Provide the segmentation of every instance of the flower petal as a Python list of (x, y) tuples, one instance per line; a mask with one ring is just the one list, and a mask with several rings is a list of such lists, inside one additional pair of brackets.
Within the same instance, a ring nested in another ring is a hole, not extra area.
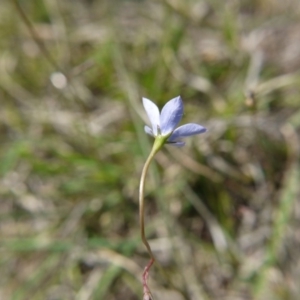
[(149, 135), (150, 135), (154, 137), (153, 131), (152, 130), (149, 126), (145, 125), (144, 127), (144, 131)]
[(190, 136), (203, 133), (207, 131), (208, 130), (204, 127), (200, 125), (192, 123), (188, 123), (190, 124), (186, 124), (177, 128), (170, 137), (169, 139), (170, 141), (174, 141), (178, 139), (179, 138)]
[(185, 142), (179, 141), (169, 141), (171, 142), (167, 142), (167, 144), (172, 146), (179, 147), (183, 147), (185, 144)]
[(142, 98), (143, 102), (143, 105), (150, 121), (152, 126), (153, 134), (155, 137), (157, 134), (157, 129), (158, 125), (160, 128), (160, 113), (158, 108), (155, 103), (154, 103), (150, 100), (146, 98)]
[(160, 118), (161, 130), (161, 134), (163, 135), (167, 135), (171, 133), (176, 127), (177, 125), (180, 121), (183, 115), (183, 103), (180, 96), (179, 96), (175, 98), (174, 98), (167, 102), (165, 106), (163, 107)]

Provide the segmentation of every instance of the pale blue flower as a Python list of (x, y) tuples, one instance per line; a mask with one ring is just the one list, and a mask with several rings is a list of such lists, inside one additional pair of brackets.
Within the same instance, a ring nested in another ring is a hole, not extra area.
[(167, 102), (160, 113), (159, 109), (156, 104), (147, 98), (143, 98), (143, 104), (147, 114), (152, 126), (152, 129), (146, 125), (144, 128), (146, 133), (156, 138), (162, 138), (167, 143), (179, 147), (183, 146), (186, 144), (180, 139), (190, 136), (203, 133), (207, 131), (206, 127), (193, 123), (189, 123), (181, 126), (175, 129), (181, 119), (183, 115), (183, 104), (182, 100), (180, 96), (174, 98)]

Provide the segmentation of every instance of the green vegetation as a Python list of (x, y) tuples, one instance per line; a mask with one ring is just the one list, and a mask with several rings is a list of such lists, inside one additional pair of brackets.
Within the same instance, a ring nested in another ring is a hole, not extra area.
[(147, 119), (140, 98), (147, 97), (162, 107), (170, 99), (181, 94), (186, 110), (181, 124), (195, 122), (209, 128), (207, 133), (186, 140), (187, 145), (179, 150), (167, 145), (158, 153), (147, 177), (145, 201), (147, 236), (161, 268), (156, 263), (151, 270), (149, 284), (156, 299), (172, 300), (245, 299), (298, 299), (300, 275), (300, 201), (299, 137), (300, 123), (300, 51), (299, 0), (265, 1), (129, 0), (97, 1), (1, 0), (0, 16), (0, 299), (17, 300), (74, 300), (138, 300), (142, 298), (141, 275), (149, 257), (139, 237), (138, 198), (139, 176), (153, 141), (142, 130)]

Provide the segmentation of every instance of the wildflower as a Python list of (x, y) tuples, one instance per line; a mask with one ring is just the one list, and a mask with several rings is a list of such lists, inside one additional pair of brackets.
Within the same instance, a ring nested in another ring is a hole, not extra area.
[(160, 149), (165, 143), (179, 147), (185, 146), (185, 142), (181, 141), (182, 138), (206, 132), (207, 130), (206, 128), (200, 125), (193, 123), (189, 123), (181, 126), (175, 129), (181, 119), (183, 115), (183, 104), (182, 100), (180, 96), (174, 98), (167, 102), (160, 113), (157, 105), (147, 98), (143, 98), (143, 104), (147, 114), (152, 126), (152, 129), (146, 125), (144, 128), (145, 132), (151, 136), (155, 137), (155, 141), (159, 141), (158, 146)]
[(183, 115), (183, 104), (180, 96), (176, 97), (167, 102), (160, 113), (158, 107), (150, 99), (143, 98), (143, 104), (153, 129), (147, 126), (144, 127), (146, 133), (154, 137), (155, 139), (152, 149), (144, 165), (141, 175), (139, 193), (139, 198), (140, 210), (139, 210), (141, 238), (150, 256), (150, 260), (144, 270), (142, 278), (144, 294), (143, 300), (153, 300), (147, 281), (150, 269), (155, 260), (154, 256), (145, 234), (144, 199), (144, 191), (146, 176), (149, 166), (155, 155), (166, 143), (179, 147), (186, 145), (181, 139), (182, 138), (198, 134), (204, 133), (207, 129), (199, 124), (189, 123), (181, 126), (176, 129), (176, 127), (180, 121)]

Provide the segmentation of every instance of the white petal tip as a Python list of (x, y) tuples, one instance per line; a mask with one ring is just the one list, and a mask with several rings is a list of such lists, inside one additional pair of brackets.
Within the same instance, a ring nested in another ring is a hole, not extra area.
[(144, 128), (145, 133), (153, 137), (154, 137), (153, 131), (152, 130), (149, 126), (145, 125)]

